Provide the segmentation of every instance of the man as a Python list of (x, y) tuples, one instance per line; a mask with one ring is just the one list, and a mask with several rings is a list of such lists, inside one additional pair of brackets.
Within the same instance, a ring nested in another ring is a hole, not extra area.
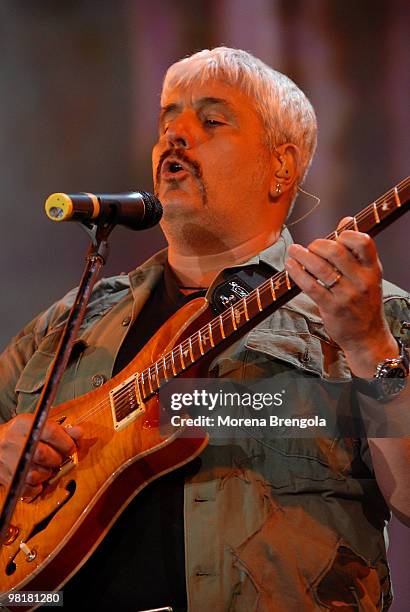
[[(286, 270), (304, 292), (213, 360), (212, 374), (245, 381), (298, 370), (317, 377), (372, 379), (379, 363), (397, 357), (407, 369), (406, 357), (391, 330), (400, 335), (400, 321), (409, 319), (409, 296), (390, 286), (385, 313), (381, 290), (381, 268), (373, 241), (360, 232), (342, 231), (337, 241), (315, 240), (307, 249), (291, 243), (284, 223), (313, 156), (316, 140), (315, 112), (302, 92), (288, 79), (243, 51), (221, 48), (201, 52), (170, 67), (163, 84), (158, 140), (153, 151), (154, 188), (164, 207), (162, 227), (170, 247), (129, 275), (103, 281), (95, 289), (80, 336), (79, 350), (72, 357), (58, 395), (58, 402), (83, 394), (123, 368), (162, 323), (183, 303), (205, 292), (212, 301), (215, 288), (233, 274), (241, 279), (245, 273), (250, 284), (283, 269), (287, 247)], [(408, 438), (319, 440), (289, 438), (248, 439), (209, 446), (194, 462), (156, 481), (137, 497), (87, 564), (65, 587), (66, 603), (74, 607), (75, 593), (87, 583), (86, 602), (102, 610), (116, 604), (126, 611), (170, 605), (179, 610), (291, 611), (329, 609), (387, 610), (391, 599), (383, 531), (391, 509), (408, 525), (410, 520), (410, 446)], [(23, 414), (33, 409), (72, 297), (71, 293), (24, 329), (1, 357), (1, 409), (5, 423), (1, 429), (1, 482), (6, 483), (31, 417)], [(37, 494), (55, 466), (73, 449), (73, 439), (81, 446), (81, 429), (48, 422), (26, 482), (25, 495)]]

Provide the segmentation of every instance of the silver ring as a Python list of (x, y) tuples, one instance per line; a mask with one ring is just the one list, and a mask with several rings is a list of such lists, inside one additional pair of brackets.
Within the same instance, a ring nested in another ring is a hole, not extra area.
[(319, 284), (325, 288), (325, 289), (329, 290), (333, 287), (339, 282), (342, 275), (341, 273), (337, 273), (336, 277), (329, 283), (325, 283), (325, 282), (319, 279), (317, 279), (318, 284)]

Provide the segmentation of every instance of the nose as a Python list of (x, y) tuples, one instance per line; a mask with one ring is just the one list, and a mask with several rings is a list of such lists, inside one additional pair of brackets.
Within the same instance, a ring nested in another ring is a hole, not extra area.
[(189, 116), (189, 113), (182, 113), (174, 118), (168, 125), (165, 136), (170, 147), (189, 149), (195, 146), (200, 138), (194, 117)]
[(169, 144), (171, 147), (180, 148), (189, 148), (188, 144), (189, 140), (187, 136), (181, 134), (176, 131), (172, 130), (167, 132), (167, 140)]

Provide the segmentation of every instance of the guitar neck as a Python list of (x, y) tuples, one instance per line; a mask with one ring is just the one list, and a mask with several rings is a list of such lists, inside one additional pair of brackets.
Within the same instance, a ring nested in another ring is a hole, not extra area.
[[(144, 370), (136, 374), (129, 382), (129, 391), (136, 394), (137, 398), (144, 401), (157, 392), (163, 384), (178, 376), (206, 355), (224, 349), (245, 334), (280, 307), (287, 303), (301, 291), (288, 275), (287, 271), (282, 271), (271, 277), (251, 292), (190, 336), (157, 361)], [(343, 226), (325, 238), (335, 241), (342, 230), (353, 230), (367, 233), (373, 237), (410, 209), (410, 177), (407, 178), (362, 210)], [(125, 392), (122, 386), (121, 393)]]

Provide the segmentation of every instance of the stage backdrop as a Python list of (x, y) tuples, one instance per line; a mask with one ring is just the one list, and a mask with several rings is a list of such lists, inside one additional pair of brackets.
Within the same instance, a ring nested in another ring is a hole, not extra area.
[[(358, 211), (409, 173), (410, 146), (408, 114), (410, 61), (408, 28), (410, 19), (410, 6), (404, 1), (272, 0), (149, 0), (46, 1), (2, 0), (0, 7), (0, 65), (2, 89), (0, 100), (0, 184), (1, 206), (0, 243), (2, 278), (0, 344), (1, 348), (21, 326), (78, 282), (88, 240), (77, 226), (51, 224), (42, 212), (45, 196), (56, 191), (115, 191), (131, 189), (151, 190), (150, 150), (156, 136), (156, 119), (163, 72), (170, 63), (201, 48), (223, 44), (248, 50), (295, 80), (309, 96), (318, 114), (320, 143), (305, 188), (321, 197), (321, 207), (305, 220), (291, 228), (297, 240), (305, 243), (332, 230), (341, 216)], [(137, 234), (118, 228), (111, 239), (111, 254), (105, 275), (130, 270), (165, 243), (158, 229)], [(410, 220), (404, 217), (377, 239), (386, 278), (409, 289), (408, 241)], [(390, 529), (392, 566), (396, 595), (393, 612), (408, 611), (410, 532), (393, 521)], [(309, 211), (313, 201), (300, 196), (291, 222)]]

